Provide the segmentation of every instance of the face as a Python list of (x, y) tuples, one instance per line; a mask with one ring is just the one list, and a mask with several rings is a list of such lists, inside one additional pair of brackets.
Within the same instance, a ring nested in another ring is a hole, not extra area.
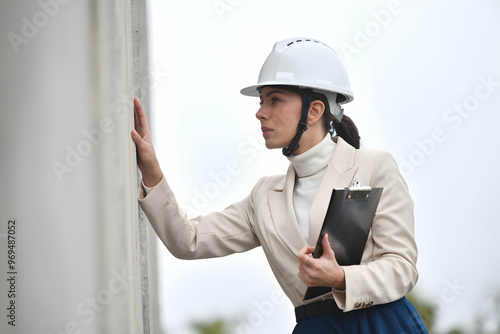
[(282, 148), (287, 146), (295, 135), (297, 130), (297, 126), (300, 120), (302, 103), (302, 96), (296, 93), (290, 92), (286, 90), (275, 88), (268, 86), (262, 89), (260, 97), (260, 108), (256, 114), (257, 119), (261, 122), (261, 127), (267, 148)]

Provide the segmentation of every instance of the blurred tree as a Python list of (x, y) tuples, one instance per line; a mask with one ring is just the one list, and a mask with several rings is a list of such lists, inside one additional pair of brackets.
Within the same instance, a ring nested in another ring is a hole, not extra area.
[(492, 319), (496, 327), (496, 331), (495, 332), (496, 334), (500, 334), (500, 289), (497, 289), (497, 290), (493, 297)]
[(480, 313), (476, 315), (474, 322), (474, 334), (480, 334), (484, 333), (484, 329), (486, 321), (486, 315), (481, 312)]
[(474, 324), (475, 325), (474, 332), (476, 334), (481, 334), (485, 333), (492, 334), (500, 334), (500, 288), (495, 289), (489, 288), (488, 289), (484, 298), (484, 302), (476, 308), (476, 314)]
[(229, 333), (229, 327), (225, 321), (221, 320), (218, 320), (212, 323), (197, 323), (193, 324), (193, 328), (200, 334), (225, 334)]
[(412, 292), (405, 297), (415, 306), (428, 330), (431, 333), (436, 320), (436, 307), (432, 304), (424, 301), (416, 296), (414, 292)]
[(447, 334), (467, 334), (464, 330), (457, 328), (455, 328), (451, 330), (446, 333)]

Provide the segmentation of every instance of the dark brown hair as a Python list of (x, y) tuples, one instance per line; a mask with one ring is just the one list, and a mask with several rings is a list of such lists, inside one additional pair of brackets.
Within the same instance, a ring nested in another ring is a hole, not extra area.
[[(328, 101), (325, 95), (318, 93), (314, 92), (312, 98), (313, 101), (318, 100), (322, 101), (325, 106), (325, 110), (322, 117), (324, 127), (326, 131), (330, 133), (334, 136), (335, 134), (343, 139), (352, 146), (359, 150), (360, 147), (360, 137), (359, 132), (355, 124), (351, 118), (344, 114), (340, 123), (336, 121), (332, 114), (330, 113), (330, 109)], [(337, 99), (337, 102), (341, 102), (342, 100)], [(342, 98), (344, 96), (337, 95)]]

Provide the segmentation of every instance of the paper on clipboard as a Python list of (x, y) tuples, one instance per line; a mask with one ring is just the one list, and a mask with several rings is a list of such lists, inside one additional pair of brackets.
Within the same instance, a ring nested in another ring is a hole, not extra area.
[[(355, 265), (360, 263), (366, 242), (372, 225), (383, 188), (359, 187), (352, 187), (350, 188), (336, 188), (332, 191), (332, 195), (322, 228), (317, 242), (315, 250), (312, 254), (314, 258), (319, 258), (323, 252), (321, 240), (324, 234), (328, 233), (329, 241), (334, 252), (339, 265)], [(310, 299), (332, 291), (330, 287), (314, 287), (308, 288), (304, 300)]]

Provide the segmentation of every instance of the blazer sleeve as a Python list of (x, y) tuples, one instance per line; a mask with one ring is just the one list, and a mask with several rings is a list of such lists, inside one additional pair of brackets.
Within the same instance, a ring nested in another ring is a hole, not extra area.
[(178, 204), (170, 187), (165, 178), (146, 195), (143, 188), (139, 187), (139, 203), (158, 236), (173, 255), (178, 258), (185, 259), (193, 259), (218, 257), (248, 250), (260, 245), (259, 241), (253, 232), (251, 225), (253, 218), (253, 200), (251, 195), (239, 202), (231, 205), (224, 210), (195, 218), (190, 220)]
[(374, 304), (382, 304), (394, 301), (401, 298), (413, 289), (418, 279), (418, 272), (416, 267), (417, 255), (417, 247), (414, 236), (414, 205), (406, 184), (393, 157), (387, 152), (379, 151), (374, 160), (370, 183), (372, 187), (384, 187), (368, 241), (360, 265), (344, 266), (346, 287), (344, 291), (333, 291), (335, 299), (344, 312), (370, 306)]

